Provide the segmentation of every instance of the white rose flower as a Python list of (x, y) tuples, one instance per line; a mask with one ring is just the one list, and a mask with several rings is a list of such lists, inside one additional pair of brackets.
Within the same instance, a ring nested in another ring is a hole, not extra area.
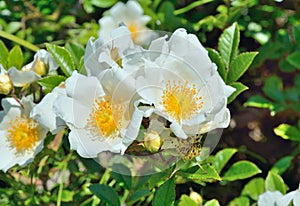
[(120, 26), (120, 27), (111, 31), (110, 39), (105, 42), (103, 38), (99, 38), (94, 41), (93, 37), (88, 41), (85, 52), (84, 59), (86, 71), (88, 76), (98, 76), (102, 71), (108, 72), (113, 68), (117, 68), (126, 70), (127, 66), (127, 60), (126, 56), (130, 56), (133, 54), (139, 53), (143, 50), (141, 47), (134, 44), (131, 38), (129, 29), (124, 26)]
[(29, 117), (29, 114), (34, 105), (32, 97), (23, 97), (20, 101), (13, 98), (8, 98), (2, 99), (2, 106), (4, 110), (0, 112), (0, 132), (1, 136), (0, 141), (0, 169), (5, 172), (10, 168), (17, 164), (21, 166), (24, 166), (30, 162), (32, 162), (35, 156), (42, 150), (43, 146), (43, 141), (46, 135), (47, 130), (42, 127), (34, 120)]
[[(275, 202), (282, 197), (283, 197), (283, 194), (281, 192), (277, 191), (266, 191), (266, 192), (260, 195), (259, 194), (257, 205), (260, 206), (275, 206)], [(282, 206), (281, 204), (280, 206)]]
[(230, 114), (227, 108), (227, 99), (236, 89), (226, 85), (218, 73), (216, 65), (211, 62), (207, 52), (201, 44), (195, 35), (186, 33), (185, 29), (177, 29), (167, 42), (166, 37), (160, 38), (152, 42), (149, 48), (149, 56), (144, 58), (145, 63), (142, 74), (137, 77), (136, 85), (138, 94), (142, 97), (143, 102), (147, 102), (150, 105), (154, 105), (154, 112), (162, 116), (171, 122), (170, 128), (178, 138), (186, 138), (191, 135), (206, 133), (216, 128), (226, 128), (229, 124), (230, 118)]
[(292, 202), (294, 206), (300, 206), (300, 185), (299, 183), (299, 188), (296, 190), (292, 191), (288, 193), (276, 200), (276, 205), (285, 206), (291, 205), (289, 204)]
[(64, 83), (62, 83), (62, 84), (55, 88), (54, 88), (52, 92), (47, 94), (36, 106), (34, 106), (30, 114), (31, 118), (36, 120), (39, 124), (46, 128), (53, 134), (55, 134), (64, 129), (66, 125), (64, 121), (54, 112), (53, 107), (54, 102), (57, 101), (58, 97), (62, 95), (66, 96), (66, 91)]
[[(77, 151), (80, 156), (87, 158), (96, 158), (98, 153), (105, 151), (109, 151), (115, 153), (123, 153), (126, 149), (128, 145), (123, 145), (123, 140), (127, 138), (134, 140), (138, 134), (143, 114), (138, 110), (132, 111), (132, 108), (128, 106), (127, 99), (131, 97), (131, 93), (122, 87), (124, 90), (116, 95), (112, 89), (112, 91), (104, 90), (100, 82), (97, 78), (92, 76), (88, 77), (77, 73), (75, 70), (72, 75), (66, 81), (66, 96), (61, 95), (54, 104), (54, 108), (56, 112), (66, 123), (71, 130), (69, 137), (71, 148)], [(117, 83), (117, 79), (111, 79), (111, 81)]]
[(30, 63), (26, 65), (20, 70), (18, 70), (14, 67), (8, 70), (8, 73), (15, 87), (25, 87), (34, 82), (38, 80), (43, 76), (57, 69), (58, 67), (51, 54), (45, 50), (43, 49), (42, 49), (37, 51), (37, 52), (34, 56), (34, 60)]
[(140, 45), (144, 45), (148, 44), (150, 40), (156, 34), (145, 26), (151, 19), (148, 15), (143, 15), (144, 11), (137, 1), (128, 1), (126, 4), (119, 2), (112, 7), (108, 12), (109, 14), (103, 17), (99, 20), (100, 28), (99, 33), (99, 37), (105, 40), (109, 39), (111, 31), (116, 28), (118, 28), (121, 23), (124, 23), (129, 29), (131, 33), (131, 36), (135, 43)]

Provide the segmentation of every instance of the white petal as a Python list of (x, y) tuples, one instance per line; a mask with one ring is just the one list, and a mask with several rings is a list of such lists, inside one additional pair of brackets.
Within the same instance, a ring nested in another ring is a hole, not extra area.
[(105, 95), (101, 86), (97, 78), (95, 77), (87, 77), (77, 73), (78, 72), (74, 71), (71, 77), (69, 77), (66, 81), (66, 89), (67, 95), (71, 97), (87, 107), (90, 108), (93, 106), (95, 100), (99, 98), (100, 97)]
[(56, 87), (53, 91), (45, 96), (40, 103), (35, 106), (32, 110), (30, 114), (30, 117), (34, 119), (41, 125), (45, 128), (46, 128), (53, 134), (55, 134), (60, 131), (66, 126), (64, 121), (59, 117), (56, 114), (53, 109), (53, 105), (55, 101), (57, 101), (58, 96), (61, 95), (66, 95), (65, 89), (60, 88)]
[(125, 50), (133, 47), (133, 41), (132, 41), (130, 32), (127, 27), (123, 26), (120, 26), (119, 28), (112, 30), (111, 34), (112, 40), (114, 45), (113, 46), (118, 48), (118, 52), (121, 53), (123, 53)]
[(258, 197), (258, 203), (257, 201), (258, 206), (270, 206), (275, 205), (276, 200), (277, 200), (283, 196), (279, 191), (276, 191), (272, 192), (268, 191), (262, 194)]
[(9, 147), (9, 143), (7, 142), (5, 136), (6, 138), (6, 131), (4, 130), (0, 130), (0, 136), (3, 138), (0, 138), (0, 157), (1, 155), (0, 162), (0, 170), (3, 170), (1, 171), (6, 172), (11, 166), (10, 162), (13, 160), (13, 156), (14, 156), (12, 151)]
[(4, 109), (1, 120), (0, 129), (4, 130), (7, 127), (11, 120), (15, 119), (17, 117), (21, 116), (22, 112), (22, 110), (19, 103), (13, 98), (6, 98), (2, 99), (2, 106)]
[(145, 112), (137, 108), (138, 104), (138, 102), (135, 102), (135, 111), (133, 112), (129, 126), (128, 125), (127, 130), (123, 139), (123, 144), (126, 146), (128, 146), (137, 138), (141, 124), (143, 117), (145, 114)]
[(54, 103), (53, 106), (54, 112), (63, 120), (69, 125), (71, 125), (77, 128), (82, 128), (86, 125), (88, 117), (92, 110), (92, 107), (89, 108), (82, 104), (76, 100), (73, 99), (66, 96), (60, 95)]
[(276, 205), (283, 206), (288, 206), (289, 204), (293, 199), (295, 195), (297, 195), (298, 192), (297, 191), (294, 191), (290, 192), (286, 194), (282, 197), (276, 200)]
[(182, 126), (177, 123), (178, 122), (173, 120), (170, 126), (170, 128), (175, 135), (180, 138), (185, 139), (188, 137), (184, 131), (183, 130)]
[(80, 129), (72, 129), (70, 133), (69, 134), (69, 139), (71, 147), (71, 149), (76, 150), (81, 157), (88, 158), (96, 158), (98, 153), (105, 151), (110, 151), (116, 153), (120, 153), (122, 149), (123, 150), (124, 150), (124, 146), (122, 143), (122, 139), (120, 138), (110, 139), (106, 139), (102, 141), (96, 139), (92, 139), (90, 135), (88, 134), (86, 130)]
[(36, 81), (40, 79), (41, 77), (34, 72), (32, 71), (20, 71), (13, 67), (9, 69), (8, 73), (11, 78), (12, 81), (14, 86), (18, 87), (22, 87), (26, 85)]
[(99, 38), (103, 39), (105, 42), (109, 40), (110, 39), (110, 35), (112, 30), (117, 28), (120, 22), (116, 22), (111, 16), (104, 16), (99, 20), (100, 28), (99, 32), (98, 34)]
[(298, 188), (297, 192), (294, 197), (293, 202), (294, 206), (300, 206), (300, 191)]
[(21, 102), (23, 107), (22, 108), (22, 114), (26, 116), (27, 117), (31, 116), (30, 115), (30, 113), (32, 109), (35, 105), (35, 103), (33, 101), (33, 97), (31, 96), (27, 96), (25, 97), (21, 97), (23, 98), (19, 101)]

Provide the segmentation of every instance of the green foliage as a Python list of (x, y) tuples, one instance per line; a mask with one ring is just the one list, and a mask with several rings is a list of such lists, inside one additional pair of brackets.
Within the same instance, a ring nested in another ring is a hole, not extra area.
[(265, 190), (265, 182), (263, 178), (253, 178), (255, 179), (250, 180), (244, 187), (241, 193), (242, 195), (250, 197), (252, 199), (257, 201), (260, 194), (262, 194)]
[(249, 198), (241, 196), (242, 197), (238, 197), (234, 199), (231, 201), (230, 202), (228, 206), (250, 206), (250, 202)]
[(271, 191), (279, 191), (283, 194), (285, 194), (287, 189), (282, 178), (277, 174), (271, 171), (270, 170), (266, 178), (265, 182), (265, 186), (266, 190)]
[(217, 201), (219, 200), (214, 199), (212, 200), (211, 200), (205, 203), (204, 206), (220, 206), (219, 202)]
[(175, 197), (175, 187), (174, 178), (171, 178), (164, 183), (164, 184), (159, 187), (155, 194), (153, 202), (153, 206), (170, 206), (174, 205)]
[(38, 84), (44, 87), (44, 91), (47, 93), (50, 92), (57, 86), (62, 82), (66, 80), (66, 77), (64, 76), (54, 75), (56, 76), (48, 76), (43, 78), (39, 80), (38, 79)]
[(179, 175), (185, 178), (196, 181), (206, 181), (217, 180), (221, 180), (221, 179), (218, 173), (213, 166), (212, 166), (208, 164), (203, 164), (205, 165), (201, 165), (201, 167), (197, 166), (192, 167), (186, 170), (180, 170), (176, 173)]
[(120, 203), (118, 195), (112, 188), (106, 185), (102, 184), (93, 184), (95, 185), (91, 185), (89, 188), (93, 194), (94, 194), (102, 200), (102, 201), (111, 206), (120, 206)]
[[(279, 113), (285, 115), (283, 120), (279, 117), (273, 130), (276, 135), (290, 141), (295, 150), (286, 156), (280, 157), (274, 165), (256, 166), (257, 160), (253, 154), (251, 161), (245, 160), (251, 152), (243, 154), (237, 148), (225, 148), (205, 159), (179, 162), (162, 172), (140, 177), (131, 176), (105, 170), (92, 160), (79, 157), (75, 152), (71, 153), (66, 131), (54, 135), (48, 134), (42, 151), (29, 166), (23, 168), (16, 166), (7, 173), (0, 172), (0, 205), (148, 205), (192, 205), (203, 205), (187, 194), (185, 189), (192, 191), (201, 188), (199, 192), (204, 199), (205, 206), (217, 206), (225, 204), (222, 197), (208, 201), (207, 188), (220, 184), (234, 190), (234, 183), (242, 188), (240, 196), (226, 202), (230, 206), (238, 206), (255, 205), (260, 195), (267, 191), (279, 191), (286, 194), (287, 186), (284, 182), (285, 176), (279, 176), (295, 167), (294, 162), (299, 155), (300, 127), (299, 115), (300, 89), (299, 61), (300, 57), (300, 17), (291, 3), (286, 1), (282, 4), (276, 3), (262, 3), (257, 0), (240, 0), (224, 1), (200, 0), (187, 3), (183, 1), (139, 0), (144, 12), (152, 18), (148, 25), (151, 29), (171, 32), (180, 27), (184, 27), (188, 32), (196, 34), (204, 45), (212, 48), (207, 48), (210, 58), (217, 66), (218, 72), (226, 84), (237, 89), (228, 99), (228, 103), (234, 101), (240, 94), (253, 86), (259, 86), (259, 91), (254, 90), (246, 94), (251, 96), (244, 105), (269, 109), (272, 115)], [(4, 1), (0, 3), (0, 62), (6, 70), (12, 67), (20, 69), (33, 57), (33, 51), (46, 47), (59, 66), (59, 70), (47, 75), (25, 88), (14, 88), (13, 99), (34, 92), (41, 97), (63, 82), (76, 70), (85, 75), (84, 60), (84, 48), (87, 41), (91, 36), (97, 36), (99, 27), (97, 20), (108, 13), (108, 9), (115, 4), (118, 0), (92, 0), (78, 1), (74, 0), (56, 1), (17, 1)], [(232, 117), (242, 108), (238, 101), (233, 103), (231, 111)], [(118, 165), (127, 175), (132, 173), (126, 166)], [(272, 68), (264, 67), (267, 61), (271, 61)], [(263, 87), (255, 83), (262, 81)], [(231, 135), (224, 133), (224, 139)], [(267, 178), (261, 177), (268, 172)], [(268, 144), (272, 144), (266, 136)], [(222, 142), (219, 146), (226, 147)], [(260, 53), (252, 51), (258, 49)], [(269, 172), (265, 168), (271, 168)]]
[(290, 166), (292, 162), (293, 156), (287, 156), (285, 157), (284, 157), (277, 161), (273, 166), (270, 171), (271, 171), (280, 175), (282, 175)]
[(209, 56), (212, 60), (218, 67), (218, 71), (221, 77), (223, 78), (224, 82), (228, 84), (236, 89), (234, 93), (228, 98), (228, 103), (231, 103), (239, 94), (248, 89), (248, 87), (237, 81), (249, 68), (255, 57), (259, 53), (255, 52), (246, 52), (238, 54), (238, 48), (240, 40), (240, 33), (239, 28), (237, 23), (233, 23), (230, 27), (226, 28), (220, 37), (218, 42), (218, 46), (219, 52), (213, 49), (208, 49)]
[(294, 141), (300, 141), (300, 133), (299, 129), (293, 126), (286, 124), (282, 124), (275, 128), (274, 129), (275, 134), (283, 138), (284, 139), (288, 139)]
[(16, 67), (17, 69), (21, 69), (21, 67), (23, 64), (23, 54), (21, 49), (20, 46), (17, 45), (13, 47), (8, 54), (7, 59), (7, 68)]
[(220, 151), (215, 155), (213, 165), (217, 172), (220, 173), (224, 167), (231, 158), (237, 151), (237, 149), (233, 148), (228, 148)]
[(69, 51), (66, 49), (62, 47), (54, 45), (48, 44), (46, 44), (47, 49), (52, 55), (54, 59), (60, 67), (63, 73), (68, 77), (70, 76), (75, 69), (75, 64), (73, 59)]
[(245, 179), (253, 176), (262, 172), (254, 163), (247, 161), (243, 160), (235, 163), (226, 171), (223, 178), (224, 180), (233, 181), (241, 179)]

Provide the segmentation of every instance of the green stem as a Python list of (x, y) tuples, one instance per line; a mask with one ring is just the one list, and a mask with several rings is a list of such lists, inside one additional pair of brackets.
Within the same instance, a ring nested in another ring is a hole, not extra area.
[(16, 36), (1, 30), (0, 31), (0, 37), (2, 37), (10, 40), (31, 50), (35, 52), (39, 50), (39, 47), (36, 46)]
[(180, 9), (178, 9), (174, 11), (174, 15), (177, 15), (185, 13), (196, 7), (206, 3), (212, 2), (214, 0), (201, 0), (194, 2), (185, 7), (184, 7)]
[(63, 189), (64, 187), (65, 173), (67, 169), (68, 163), (72, 156), (72, 150), (67, 157), (64, 163), (64, 166), (62, 171), (61, 180), (59, 187), (57, 202), (56, 206), (57, 204), (57, 206), (61, 206), (61, 202)]
[(267, 163), (267, 160), (263, 157), (262, 156), (248, 150), (247, 149), (245, 146), (240, 146), (242, 147), (238, 148), (238, 151), (246, 154), (255, 158), (265, 164)]

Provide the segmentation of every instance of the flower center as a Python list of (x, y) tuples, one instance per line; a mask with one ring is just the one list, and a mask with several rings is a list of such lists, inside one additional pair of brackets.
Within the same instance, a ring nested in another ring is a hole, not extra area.
[(99, 135), (106, 138), (112, 138), (116, 137), (119, 131), (119, 129), (122, 125), (122, 118), (124, 109), (124, 105), (120, 104), (114, 104), (111, 99), (111, 97), (106, 98), (105, 96), (103, 99), (95, 101), (93, 109), (88, 119), (88, 128), (92, 134), (92, 135), (100, 137), (99, 136)]
[(116, 62), (121, 68), (123, 68), (122, 63), (122, 59), (119, 55), (118, 50), (118, 48), (114, 47), (115, 48), (111, 49), (110, 55), (112, 60)]
[(138, 28), (137, 24), (134, 23), (130, 23), (128, 26), (128, 28), (131, 34), (131, 37), (135, 43), (138, 33)]
[(199, 113), (199, 111), (202, 107), (203, 106), (203, 102), (201, 101), (202, 97), (199, 94), (200, 89), (196, 89), (195, 85), (191, 85), (193, 86), (191, 87), (188, 86), (188, 81), (187, 81), (182, 85), (180, 81), (176, 82), (177, 81), (174, 81), (172, 86), (170, 81), (168, 81), (168, 82), (162, 96), (162, 100), (161, 104), (163, 105), (165, 112), (166, 112), (172, 117), (176, 120), (180, 122), (182, 120), (189, 120), (195, 114)]
[(8, 140), (10, 143), (11, 147), (16, 149), (18, 153), (20, 152), (22, 153), (27, 151), (33, 149), (33, 148), (39, 140), (38, 133), (38, 124), (32, 119), (25, 117), (27, 116), (24, 116), (20, 117), (16, 117), (16, 119), (12, 121), (9, 122), (10, 126), (7, 130), (8, 134)]

